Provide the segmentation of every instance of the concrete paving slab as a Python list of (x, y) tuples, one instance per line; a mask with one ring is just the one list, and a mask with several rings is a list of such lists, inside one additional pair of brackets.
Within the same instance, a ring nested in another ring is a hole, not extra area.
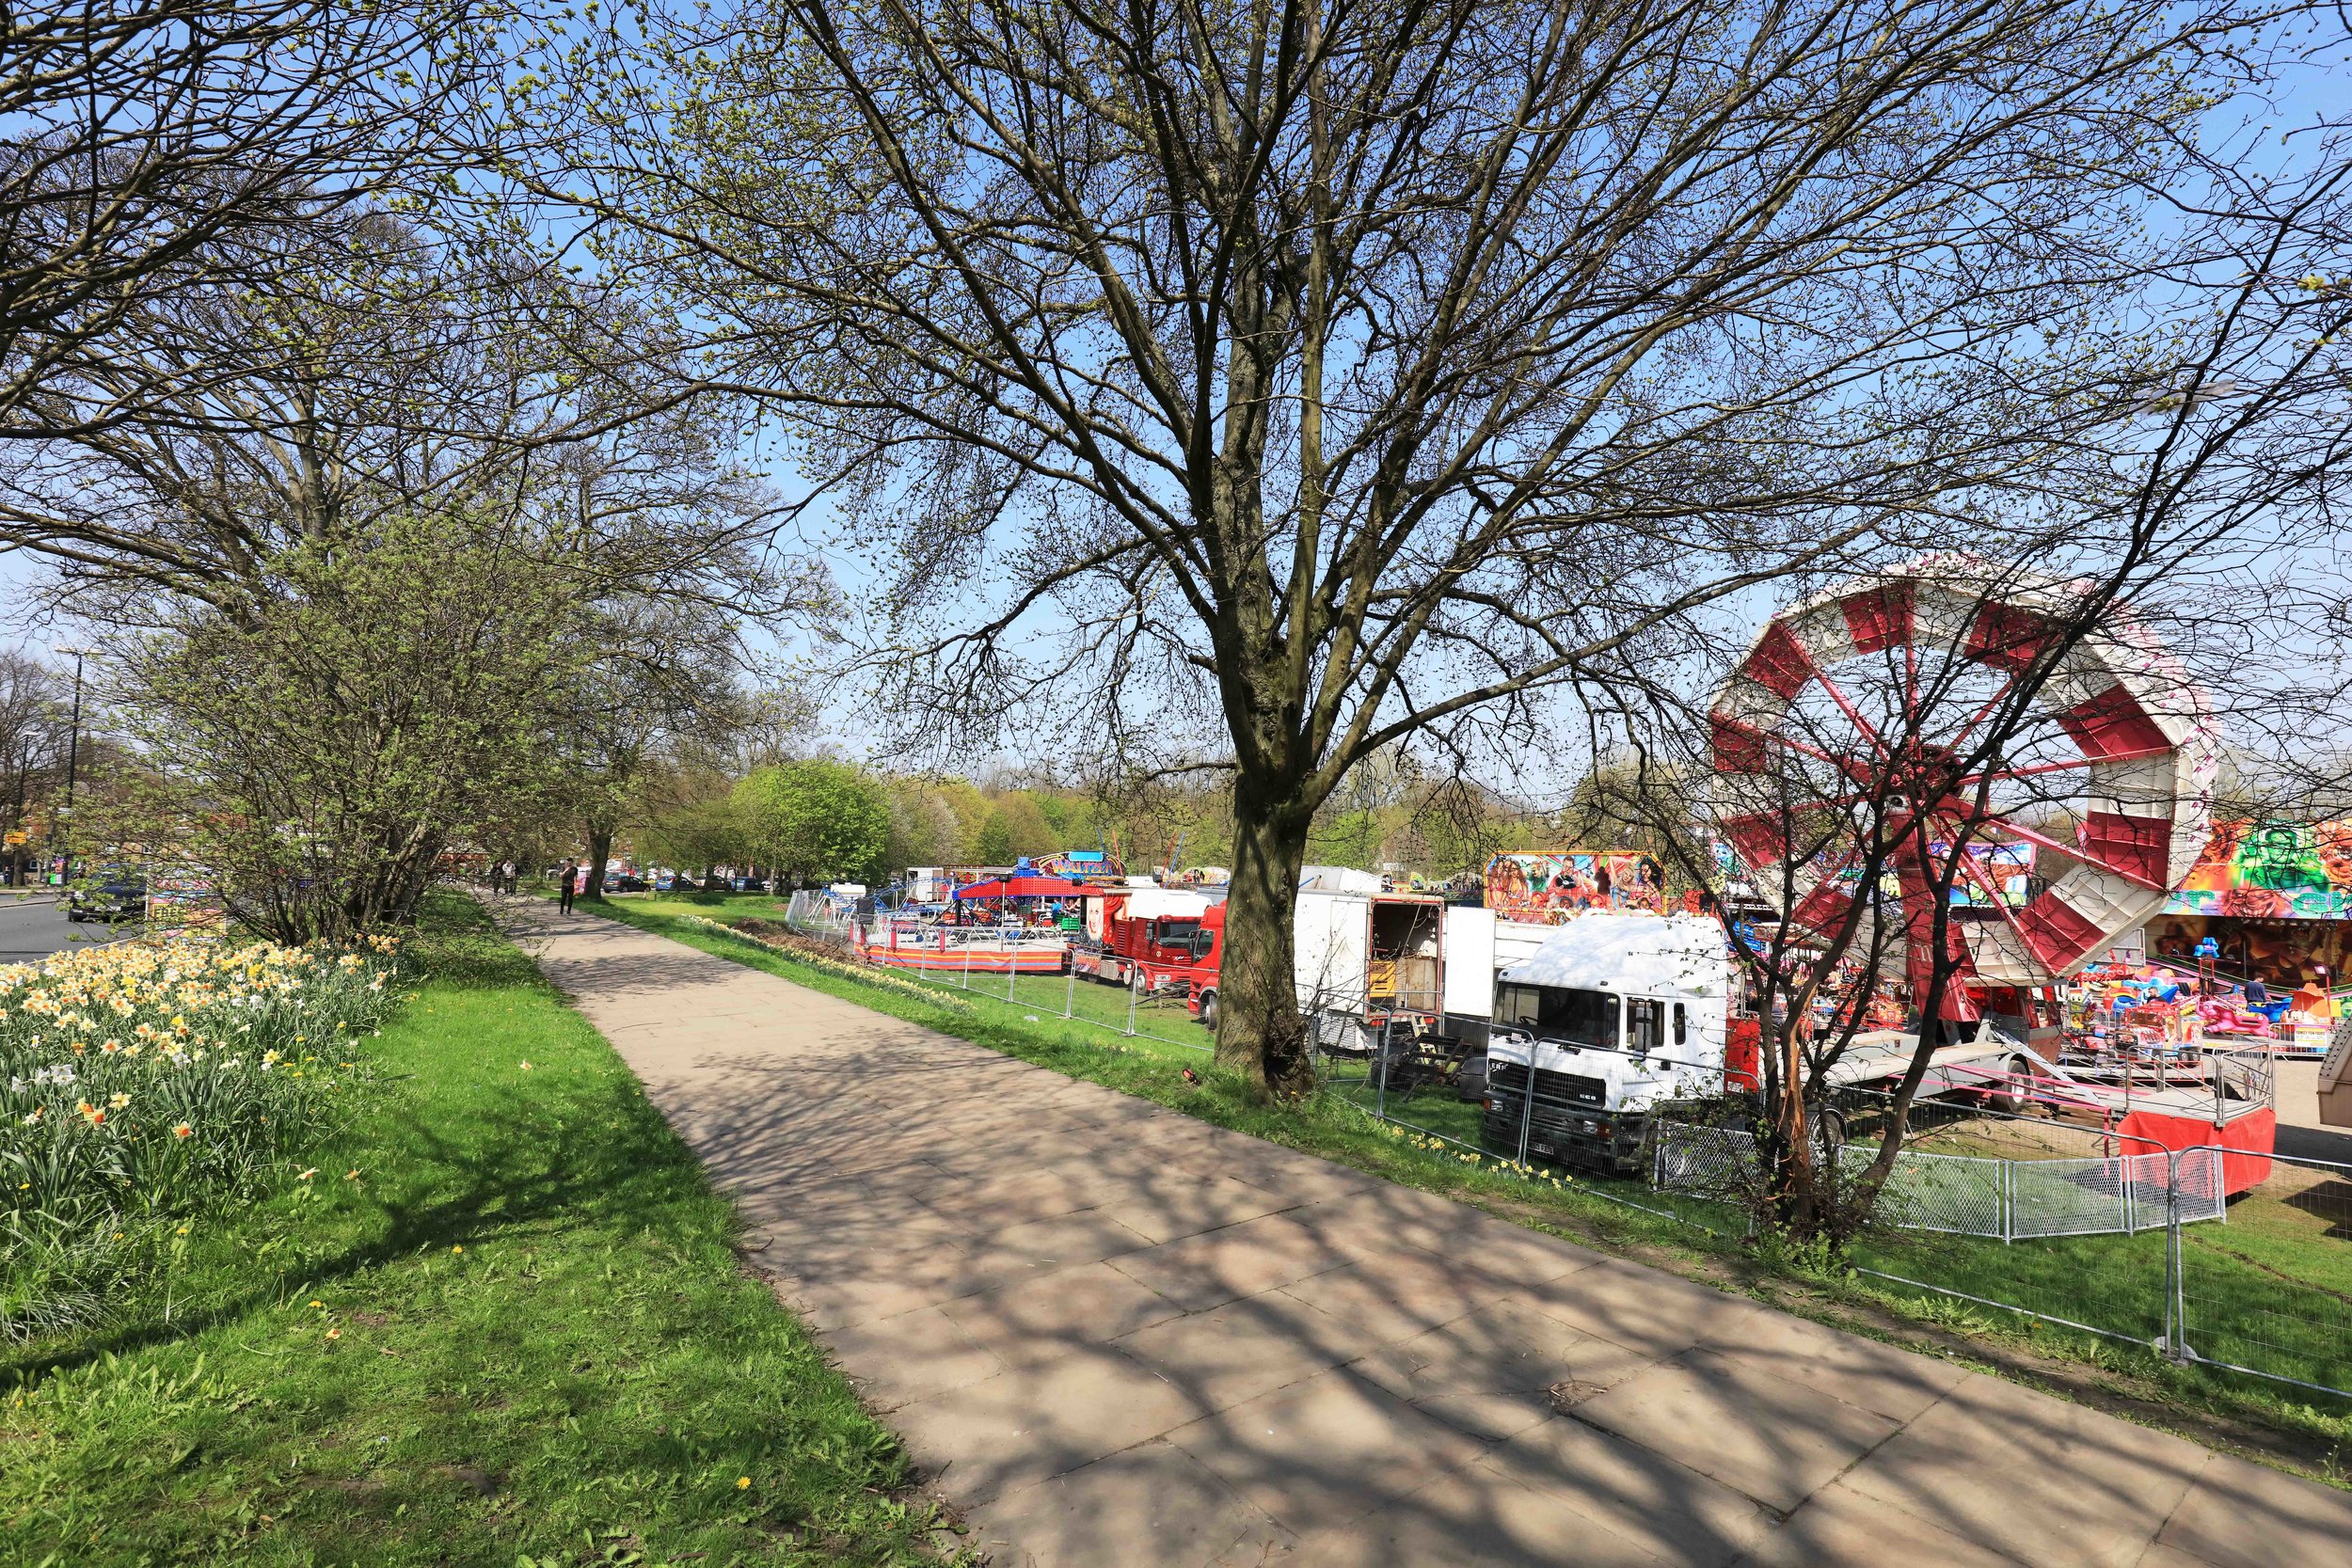
[(1837, 1398), (1901, 1422), (1912, 1420), (1940, 1400), (1969, 1374), (1964, 1369), (1784, 1314), (1741, 1314), (1703, 1338), (1701, 1348), (1766, 1375), (1834, 1391)]
[(941, 1308), (976, 1342), (990, 1348), (1009, 1365), (1028, 1365), (1056, 1357), (1069, 1345), (1105, 1343), (1184, 1315), (1180, 1307), (1099, 1260), (950, 1301)]
[(1274, 1214), (1166, 1244), (1117, 1259), (1113, 1266), (1190, 1310), (1202, 1310), (1281, 1286), (1352, 1261), (1283, 1215)]
[(1611, 1340), (1664, 1358), (1693, 1347), (1711, 1335), (1729, 1333), (1758, 1307), (1727, 1295), (1621, 1259), (1603, 1259), (1552, 1280), (1528, 1286), (1517, 1292), (1547, 1314)]
[(1479, 1460), (1484, 1447), (1342, 1368), (1233, 1407), (1170, 1433), (1168, 1437), (1278, 1523), (1306, 1537), (1344, 1526)]
[(1049, 1480), (1189, 1424), (1200, 1415), (1198, 1405), (1178, 1388), (1109, 1348), (1088, 1346), (1038, 1365), (1012, 1368), (995, 1376), (899, 1408), (891, 1415), (915, 1462), (958, 1498), (982, 1504), (1016, 1488)]
[(1087, 1568), (1116, 1563), (1121, 1568), (1263, 1568), (1290, 1561), (1296, 1542), (1185, 1452), (1156, 1439), (1042, 1482), (1006, 1494), (977, 1513), (966, 1543), (1006, 1568)]
[(1103, 1211), (1158, 1243), (1217, 1229), (1297, 1206), (1279, 1195), (1221, 1177), (1154, 1171), (1148, 1175), (1130, 1178), (1106, 1190), (1117, 1196), (1104, 1197)]
[(1458, 1222), (1444, 1253), (1467, 1267), (1511, 1285), (1549, 1283), (1607, 1259), (1606, 1256), (1565, 1240), (1486, 1215), (1474, 1215), (1466, 1223)]
[(1003, 1278), (976, 1270), (961, 1253), (864, 1259), (833, 1264), (774, 1265), (756, 1254), (752, 1265), (770, 1279), (778, 1295), (820, 1331), (833, 1330), (936, 1306), (1001, 1285)]
[(1644, 1371), (1575, 1406), (1577, 1418), (1678, 1461), (1786, 1513), (1901, 1428), (1900, 1423), (1803, 1384), (1796, 1384), (1695, 1349)]
[(1821, 1563), (1913, 1563), (1942, 1568), (2016, 1568), (2016, 1560), (1998, 1554), (1901, 1511), (1889, 1509), (1878, 1500), (1835, 1481), (1815, 1494), (1784, 1523), (1769, 1531), (1754, 1551), (1740, 1560), (1740, 1568), (1809, 1568)]
[(1064, 1214), (987, 1232), (973, 1241), (969, 1256), (977, 1266), (1010, 1283), (1074, 1267), (1135, 1254), (1152, 1245), (1148, 1239), (1098, 1211)]
[(1342, 1323), (1280, 1292), (1266, 1292), (1142, 1328), (1118, 1339), (1120, 1351), (1189, 1393), (1205, 1411), (1222, 1411), (1311, 1378), (1355, 1359), (1363, 1350)]
[(2159, 1542), (2151, 1544), (2135, 1564), (2133, 1568), (2214, 1568), (2207, 1560), (2166, 1545)]
[(1486, 1306), (1438, 1328), (1374, 1352), (1353, 1365), (1362, 1376), (1470, 1435), (1495, 1441), (1508, 1437), (1549, 1418), (1561, 1404), (1572, 1405), (1605, 1391), (1654, 1364), (1646, 1356), (1571, 1327), (1522, 1305), (1506, 1300)]
[[(1846, 1474), (1845, 1482), (1867, 1497), (2019, 1560), (2058, 1568), (2129, 1568), (2185, 1498), (2211, 1456), (2196, 1445), (1971, 1372), (1944, 1399)], [(2270, 1527), (2260, 1514), (2242, 1520), (2247, 1544), (2267, 1540)]]
[(939, 1307), (927, 1307), (888, 1319), (836, 1328), (826, 1335), (826, 1346), (874, 1409), (882, 1412), (998, 1375), (1009, 1368), (969, 1335), (958, 1322)]
[(1284, 1287), (1284, 1292), (1316, 1307), (1342, 1323), (1365, 1351), (1421, 1334), (1463, 1316), (1501, 1293), (1502, 1287), (1480, 1275), (1464, 1272), (1426, 1253), (1388, 1253), (1308, 1276)]
[(2199, 1472), (2187, 1495), (2161, 1528), (2156, 1544), (2218, 1568), (2267, 1568), (2274, 1564), (2318, 1564), (2333, 1559), (2352, 1560), (2352, 1494), (2321, 1488), (2278, 1471), (2228, 1455), (2212, 1454)]
[[(1778, 1519), (1751, 1497), (1662, 1454), (1566, 1417), (1554, 1417), (1493, 1446), (1480, 1463), (1534, 1490), (1571, 1497), (1576, 1510), (1665, 1560), (1692, 1568), (1721, 1568), (1756, 1548)], [(1873, 1560), (1867, 1568), (1884, 1568)]]
[(1031, 1169), (1003, 1173), (961, 1180), (943, 1180), (926, 1191), (921, 1200), (936, 1212), (985, 1230), (1056, 1217), (1095, 1207), (1100, 1196), (1078, 1178), (1062, 1169)]
[(1636, 1541), (1629, 1540), (1578, 1509), (1575, 1496), (1556, 1489), (1531, 1487), (1494, 1470), (1476, 1466), (1438, 1479), (1421, 1490), (1354, 1521), (1315, 1533), (1302, 1542), (1292, 1568), (1553, 1568), (1571, 1562), (1578, 1568), (1667, 1568), (1668, 1561)]

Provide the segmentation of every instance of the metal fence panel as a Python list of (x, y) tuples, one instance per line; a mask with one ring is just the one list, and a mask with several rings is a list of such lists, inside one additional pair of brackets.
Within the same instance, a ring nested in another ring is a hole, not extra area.
[(1653, 1161), (1653, 1183), (1662, 1190), (1710, 1197), (1733, 1198), (1755, 1189), (1757, 1174), (1753, 1136), (1738, 1130), (1661, 1121), (1655, 1131)]
[[(2174, 1232), (2175, 1353), (2180, 1358), (2296, 1386), (2352, 1397), (2352, 1164), (2272, 1154), (2264, 1158), (2267, 1170), (2236, 1200), (2226, 1228)], [(2217, 1148), (2198, 1148), (2178, 1155), (2185, 1208), (2188, 1188), (2201, 1177), (2217, 1193), (2228, 1157)]]
[[(1899, 1150), (1879, 1199), (1879, 1213), (1884, 1220), (1903, 1227), (1994, 1238), (2005, 1236), (2005, 1162)], [(1842, 1152), (1855, 1175), (1870, 1162), (1871, 1150), (1850, 1148)]]
[[(2123, 1232), (2132, 1228), (2127, 1212), (2130, 1179), (2126, 1157), (2008, 1162), (2011, 1196), (2010, 1236), (2014, 1238), (2067, 1236)], [(2164, 1223), (2161, 1209), (2156, 1223)]]

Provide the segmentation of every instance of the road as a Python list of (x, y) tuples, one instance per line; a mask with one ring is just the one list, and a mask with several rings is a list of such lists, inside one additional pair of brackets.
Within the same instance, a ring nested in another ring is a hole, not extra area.
[(133, 927), (95, 922), (76, 924), (68, 921), (55, 895), (42, 891), (28, 890), (21, 895), (14, 890), (0, 889), (0, 963), (32, 962), (72, 946), (119, 940)]

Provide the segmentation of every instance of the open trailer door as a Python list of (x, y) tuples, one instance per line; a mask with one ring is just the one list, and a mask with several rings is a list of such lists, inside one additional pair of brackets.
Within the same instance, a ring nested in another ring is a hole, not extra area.
[(1323, 893), (1310, 890), (1298, 895), (1295, 921), (1295, 979), (1300, 1006), (1307, 1011), (1361, 1016), (1365, 1006), (1364, 980), (1368, 957), (1369, 900), (1360, 895)]
[(1442, 1006), (1451, 1022), (1490, 1019), (1497, 964), (1497, 919), (1495, 911), (1480, 906), (1449, 905), (1443, 910)]

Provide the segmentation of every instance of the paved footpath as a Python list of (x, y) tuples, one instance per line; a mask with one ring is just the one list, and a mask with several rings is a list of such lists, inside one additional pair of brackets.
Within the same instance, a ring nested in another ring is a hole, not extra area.
[(524, 907), (514, 928), (643, 1080), (652, 1099), (743, 1210), (761, 1266), (973, 1524), (972, 1541), (1006, 1568), (1334, 1568), (1679, 1564), (2096, 1564), (2125, 1568), (2254, 1568), (2344, 1561), (2352, 1550), (2352, 1497), (1930, 1358), (1853, 1338), (904, 1023), (621, 925)]

